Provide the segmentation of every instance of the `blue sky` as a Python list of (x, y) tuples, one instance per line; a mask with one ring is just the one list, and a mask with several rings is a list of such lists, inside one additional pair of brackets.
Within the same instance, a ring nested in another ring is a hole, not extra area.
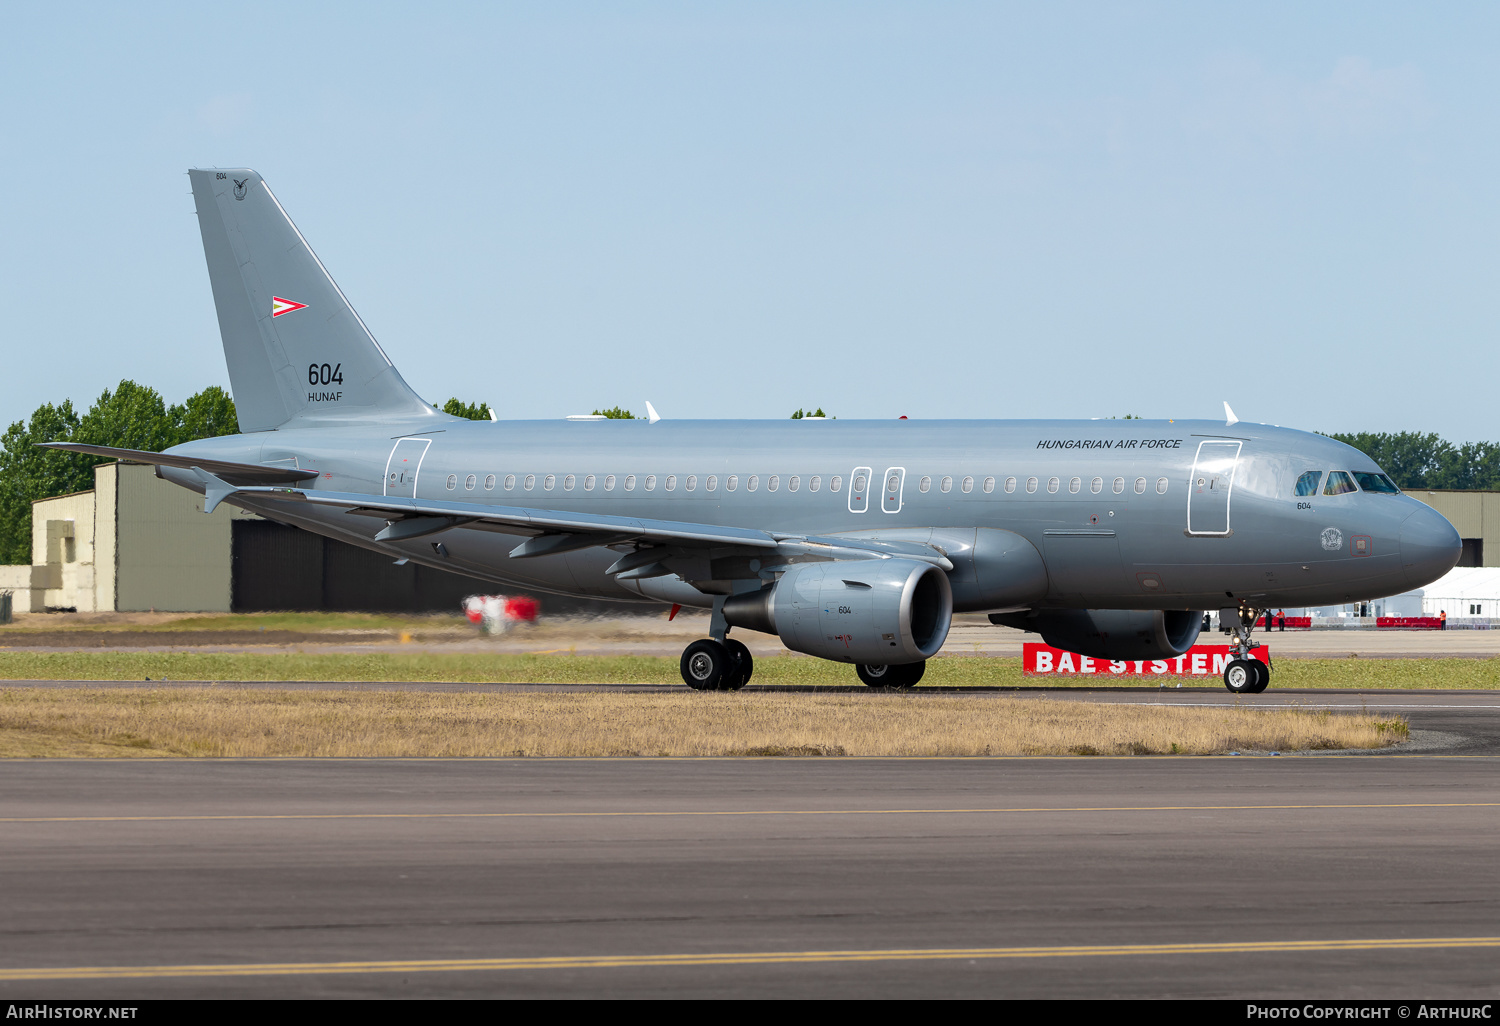
[(821, 405), (842, 417), (1216, 416), (1227, 398), (1242, 419), (1322, 430), (1434, 430), (1456, 440), (1500, 439), (1495, 409), (1500, 63), (1493, 60), (1500, 8), (1492, 4), (1060, 3), (432, 4), (8, 5), (0, 58), (0, 277), (7, 373), (0, 380), (0, 417), (7, 424), (46, 400), (89, 401), (124, 376), (157, 387), (172, 401), (227, 381), (185, 168), (250, 165), (262, 173), (409, 382), (428, 399), (487, 400), (505, 417), (544, 418), (651, 400), (665, 417), (786, 417), (796, 406)]

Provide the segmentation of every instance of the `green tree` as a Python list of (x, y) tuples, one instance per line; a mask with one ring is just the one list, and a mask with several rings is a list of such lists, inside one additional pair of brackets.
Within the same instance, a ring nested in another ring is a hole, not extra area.
[(441, 408), (442, 412), (458, 417), (473, 420), (490, 420), (490, 409), (486, 403), (472, 404), (465, 404), (455, 397), (449, 399)]
[(636, 419), (630, 411), (617, 406), (607, 409), (595, 409), (591, 415), (602, 416), (608, 419)]
[(68, 400), (57, 406), (46, 404), (34, 411), (28, 422), (15, 421), (0, 439), (0, 564), (29, 564), (31, 557), (31, 501), (93, 488), (93, 467), (110, 458), (39, 448), (39, 442), (70, 441), (159, 452), (191, 439), (236, 433), (237, 421), (233, 401), (223, 389), (213, 385), (178, 405), (167, 407), (157, 391), (123, 379), (113, 391), (106, 390), (81, 418)]
[[(799, 408), (792, 414), (790, 419), (803, 419), (809, 417), (823, 418), (828, 417), (820, 406), (814, 411), (805, 411)], [(827, 418), (831, 420), (837, 418)]]
[(83, 490), (92, 487), (92, 467), (103, 460), (97, 457), (38, 448), (37, 442), (74, 439), (80, 421), (69, 400), (58, 406), (45, 404), (34, 411), (28, 422), (17, 421), (11, 425), (0, 440), (0, 562), (8, 565), (31, 564), (31, 501), (36, 498)]
[(187, 399), (183, 405), (170, 407), (169, 414), (180, 426), (181, 441), (239, 433), (235, 404), (229, 394), (220, 386), (210, 386), (202, 391)]

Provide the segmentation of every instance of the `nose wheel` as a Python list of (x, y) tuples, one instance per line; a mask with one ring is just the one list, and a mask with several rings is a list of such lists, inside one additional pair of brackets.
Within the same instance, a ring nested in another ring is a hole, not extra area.
[(1256, 694), (1262, 692), (1268, 687), (1270, 680), (1270, 668), (1258, 660), (1252, 659), (1234, 659), (1229, 662), (1224, 671), (1224, 681), (1227, 689), (1234, 694)]
[(1262, 611), (1244, 606), (1237, 609), (1226, 608), (1220, 611), (1221, 628), (1225, 633), (1234, 635), (1236, 643), (1232, 645), (1234, 656), (1227, 665), (1224, 672), (1224, 681), (1227, 689), (1236, 694), (1255, 694), (1265, 691), (1270, 682), (1271, 669), (1268, 663), (1250, 657), (1251, 650), (1263, 647), (1250, 641), (1251, 632)]

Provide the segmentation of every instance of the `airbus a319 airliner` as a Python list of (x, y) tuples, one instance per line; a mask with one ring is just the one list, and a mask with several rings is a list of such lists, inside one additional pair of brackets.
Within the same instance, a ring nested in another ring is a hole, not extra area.
[(1329, 437), (1228, 421), (646, 421), (475, 422), (441, 414), (409, 388), (256, 171), (189, 171), (241, 434), (198, 440), (158, 453), (63, 443), (55, 447), (156, 464), (158, 476), (204, 494), (206, 512), (225, 501), (278, 522), (499, 585), (628, 602), (670, 603), (711, 609), (710, 637), (689, 644), (680, 662), (685, 683), (700, 690), (739, 689), (752, 677), (752, 659), (731, 628), (773, 633), (791, 650), (851, 664), (869, 686), (910, 687), (945, 641), (954, 612), (989, 612), (991, 621), (1036, 632), (1050, 645), (1103, 659), (1157, 659), (1182, 654), (1197, 640), (1204, 610), (1219, 610), (1236, 646), (1223, 678), (1231, 692), (1264, 691), (1271, 670), (1252, 656), (1251, 627), (1261, 609), (1359, 601), (1422, 587), (1456, 565), (1462, 543), (1448, 520), (1398, 489), (1366, 455)]

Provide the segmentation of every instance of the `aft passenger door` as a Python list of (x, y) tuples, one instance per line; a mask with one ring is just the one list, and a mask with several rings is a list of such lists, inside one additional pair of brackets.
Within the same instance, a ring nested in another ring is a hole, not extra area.
[(1189, 483), (1187, 515), (1187, 534), (1199, 536), (1226, 536), (1230, 534), (1230, 499), (1242, 443), (1238, 441), (1203, 441), (1199, 445)]
[(397, 441), (388, 460), (384, 484), (384, 495), (389, 496), (414, 498), (418, 473), (423, 459), (432, 440), (427, 438), (404, 438)]

